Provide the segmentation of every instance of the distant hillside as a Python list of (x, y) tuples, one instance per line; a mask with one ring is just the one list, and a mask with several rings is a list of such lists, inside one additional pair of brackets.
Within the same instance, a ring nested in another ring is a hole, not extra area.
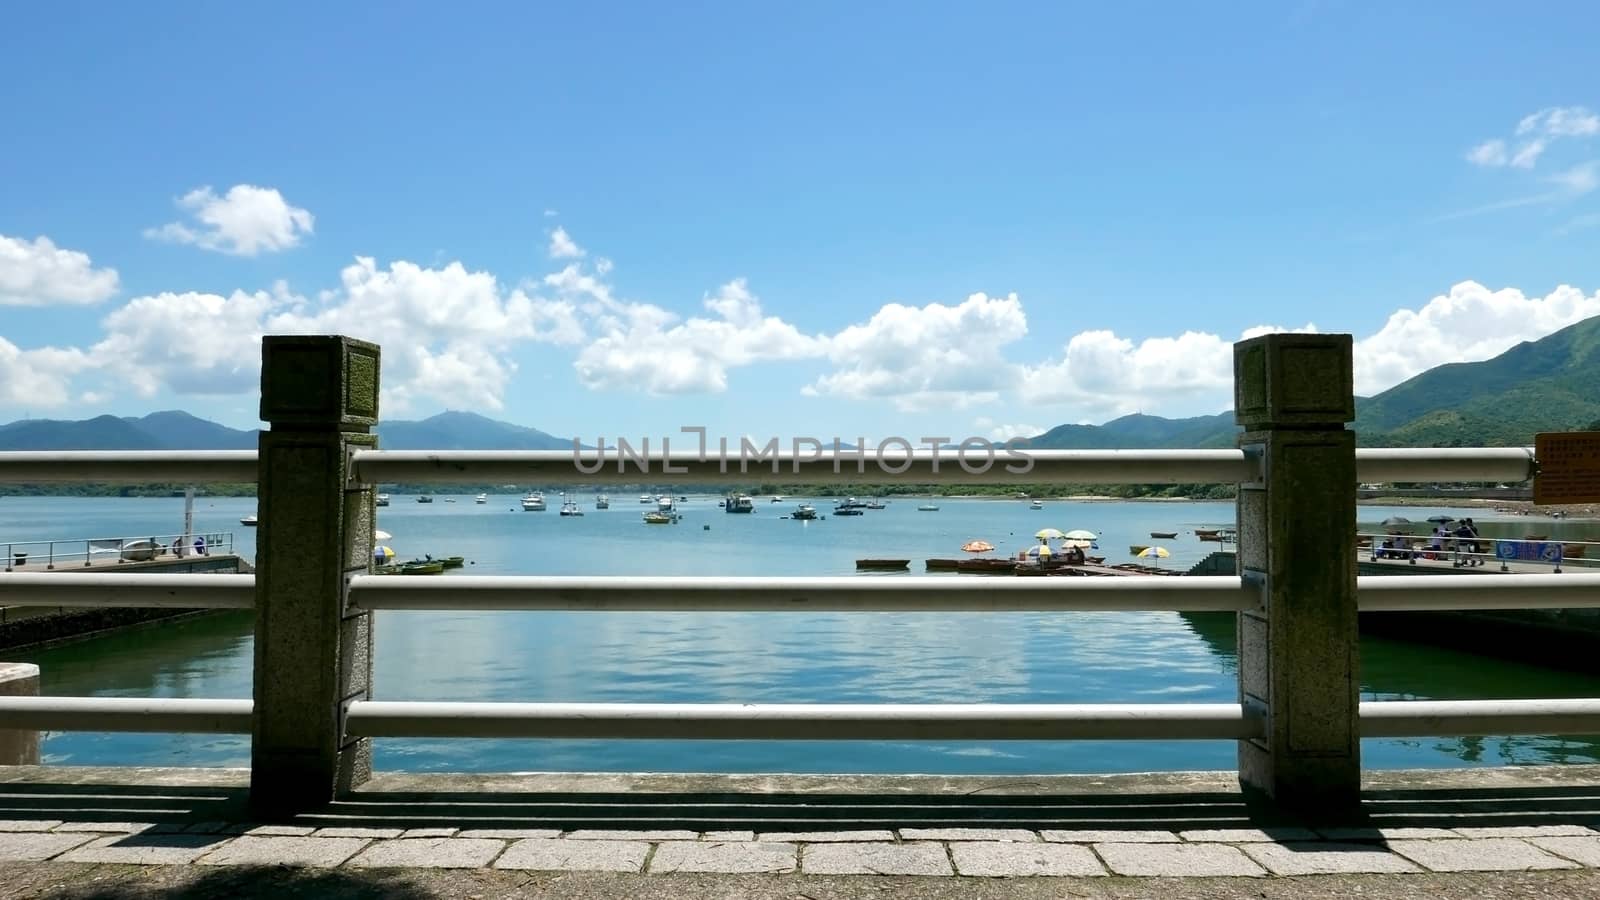
[(86, 420), (74, 421), (39, 419), (21, 420), (0, 426), (0, 450), (35, 451), (69, 449), (92, 450), (144, 450), (163, 449), (168, 445), (133, 422), (108, 415)]
[(1033, 449), (1116, 449), (1213, 448), (1233, 446), (1236, 429), (1231, 411), (1215, 415), (1176, 419), (1140, 414), (1127, 415), (1100, 425), (1061, 425), (1031, 439), (1029, 447)]
[(387, 421), (380, 424), (378, 431), (380, 447), (388, 449), (489, 450), (554, 450), (571, 449), (570, 439), (559, 438), (537, 429), (509, 424), (469, 412), (448, 411), (420, 421)]

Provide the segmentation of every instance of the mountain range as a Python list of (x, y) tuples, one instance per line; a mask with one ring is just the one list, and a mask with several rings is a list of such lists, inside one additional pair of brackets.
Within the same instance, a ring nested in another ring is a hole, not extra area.
[[(1536, 341), (1524, 342), (1487, 361), (1441, 365), (1371, 397), (1357, 398), (1354, 428), (1364, 446), (1506, 446), (1531, 444), (1536, 432), (1581, 429), (1600, 422), (1600, 316), (1574, 324)], [(30, 419), (0, 425), (0, 450), (63, 450), (252, 449), (257, 446), (257, 431), (234, 429), (174, 409), (137, 418), (105, 415), (81, 421)], [(1233, 446), (1236, 429), (1231, 411), (1213, 415), (1175, 419), (1139, 414), (1127, 415), (1099, 425), (1062, 424), (1030, 439), (1034, 449), (1098, 449), (1221, 448)], [(448, 411), (419, 421), (385, 420), (379, 428), (380, 446), (389, 449), (474, 449), (555, 450), (571, 448), (571, 440), (468, 412)]]

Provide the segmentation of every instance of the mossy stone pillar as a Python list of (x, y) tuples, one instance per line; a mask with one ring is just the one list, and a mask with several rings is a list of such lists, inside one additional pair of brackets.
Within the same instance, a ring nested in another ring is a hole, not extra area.
[[(34, 730), (0, 728), (0, 766), (40, 765), (40, 733)], [(36, 664), (0, 662), (0, 697), (35, 697), (39, 696), (40, 669)]]
[(321, 806), (370, 777), (370, 741), (347, 738), (343, 729), (345, 703), (370, 696), (372, 638), (371, 615), (347, 608), (347, 576), (371, 570), (374, 511), (373, 489), (351, 482), (349, 456), (353, 450), (375, 448), (377, 438), (370, 433), (378, 418), (379, 346), (339, 336), (266, 336), (262, 348), (261, 417), (271, 428), (260, 434), (251, 804), (259, 815), (290, 814)]
[(1356, 525), (1355, 433), (1345, 428), (1354, 417), (1351, 335), (1270, 334), (1238, 343), (1234, 346), (1236, 418), (1243, 430), (1238, 443), (1262, 459), (1262, 481), (1241, 485), (1237, 503), (1240, 572), (1263, 585), (1262, 605), (1238, 615), (1240, 702), (1265, 716), (1265, 737), (1239, 744), (1239, 775), (1246, 793), (1298, 814), (1336, 816), (1358, 807), (1360, 782), (1358, 638), (1354, 536)]

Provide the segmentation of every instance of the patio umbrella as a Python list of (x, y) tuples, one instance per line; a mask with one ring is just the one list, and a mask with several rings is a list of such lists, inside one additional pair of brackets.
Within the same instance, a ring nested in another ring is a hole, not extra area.
[(1069, 538), (1062, 541), (1063, 548), (1072, 547), (1083, 549), (1088, 549), (1094, 547), (1094, 542), (1090, 540)]
[(1092, 541), (1097, 540), (1097, 536), (1094, 532), (1086, 530), (1079, 529), (1070, 531), (1061, 536), (1071, 540), (1079, 540)]
[(1454, 517), (1446, 515), (1439, 515), (1427, 519), (1428, 523), (1444, 524), (1456, 521)]
[[(1158, 546), (1149, 546), (1136, 555), (1140, 558), (1154, 559), (1158, 560), (1162, 558), (1170, 557), (1170, 552), (1165, 548)], [(1160, 563), (1157, 563), (1158, 568)]]
[(995, 549), (994, 545), (986, 541), (980, 540), (973, 540), (962, 545), (961, 549), (966, 552), (973, 553), (982, 553), (992, 551)]
[(1386, 527), (1392, 527), (1412, 524), (1411, 520), (1404, 517), (1395, 516), (1386, 519), (1380, 524)]
[(1044, 541), (1054, 539), (1059, 539), (1068, 536), (1058, 529), (1046, 527), (1033, 534), (1035, 538)]
[(386, 564), (392, 561), (395, 557), (395, 553), (390, 547), (381, 545), (374, 548), (374, 561), (379, 564)]
[(381, 530), (375, 530), (373, 534), (374, 539), (380, 541), (385, 541), (393, 539), (391, 533)]

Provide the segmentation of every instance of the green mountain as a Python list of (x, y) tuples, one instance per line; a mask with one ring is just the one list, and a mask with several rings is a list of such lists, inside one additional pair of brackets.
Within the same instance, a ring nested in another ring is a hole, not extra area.
[(21, 420), (0, 426), (0, 450), (34, 451), (72, 449), (87, 450), (149, 450), (166, 448), (170, 445), (129, 420), (105, 415), (86, 420), (74, 421), (39, 419)]
[(468, 412), (448, 411), (420, 421), (385, 421), (378, 428), (379, 446), (388, 449), (487, 450), (562, 450), (571, 448), (571, 439), (562, 439), (536, 429), (506, 423)]

